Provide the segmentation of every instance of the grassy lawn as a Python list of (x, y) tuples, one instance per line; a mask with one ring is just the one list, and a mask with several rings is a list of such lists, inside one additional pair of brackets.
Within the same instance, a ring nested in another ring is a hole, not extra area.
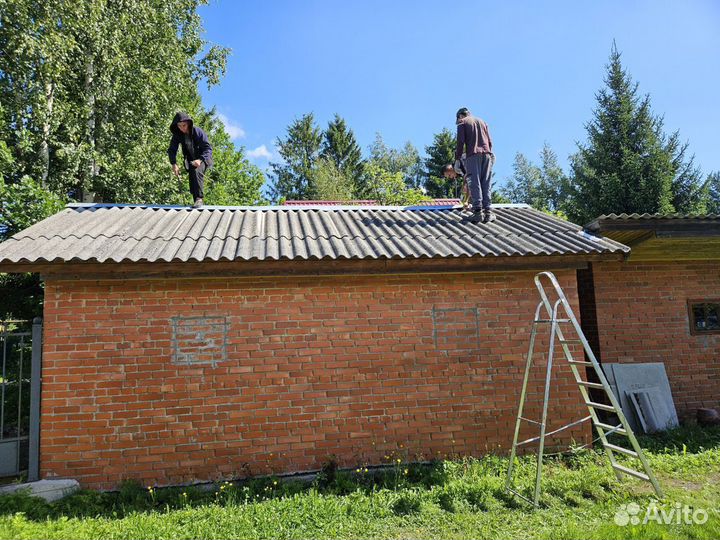
[[(602, 455), (590, 450), (548, 461), (544, 469), (543, 508), (536, 510), (503, 494), (507, 459), (495, 456), (439, 462), (423, 466), (395, 462), (383, 470), (336, 471), (329, 466), (312, 484), (265, 478), (224, 485), (210, 492), (194, 488), (153, 490), (127, 483), (119, 493), (107, 494), (85, 491), (51, 505), (24, 495), (0, 496), (0, 538), (362, 538), (681, 538), (720, 539), (720, 429), (682, 428), (658, 437), (640, 439), (667, 495), (665, 500), (656, 502), (648, 484), (631, 478), (618, 483)], [(672, 523), (616, 524), (616, 516), (628, 518), (633, 513), (642, 520), (648, 510), (660, 519), (662, 510)], [(707, 512), (705, 524), (687, 524), (677, 517), (684, 505)], [(520, 460), (519, 484), (530, 490), (535, 466), (528, 460)]]

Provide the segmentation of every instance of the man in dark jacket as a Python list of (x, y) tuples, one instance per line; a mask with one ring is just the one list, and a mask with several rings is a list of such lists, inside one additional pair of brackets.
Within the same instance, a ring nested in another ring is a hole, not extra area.
[(178, 146), (182, 146), (185, 167), (189, 174), (190, 190), (194, 201), (193, 208), (200, 208), (203, 204), (203, 198), (204, 176), (207, 169), (212, 166), (212, 149), (207, 136), (202, 129), (193, 125), (193, 120), (187, 113), (177, 112), (170, 126), (172, 137), (168, 151), (168, 155), (174, 175), (179, 176), (179, 168), (176, 162)]
[(492, 151), (492, 142), (487, 124), (482, 120), (471, 115), (467, 108), (461, 108), (456, 112), (457, 136), (457, 143), (455, 157), (459, 161), (465, 151), (466, 155), (465, 164), (467, 170), (472, 209), (473, 213), (470, 221), (488, 223), (494, 221), (495, 217), (491, 209), (491, 178), (494, 155)]

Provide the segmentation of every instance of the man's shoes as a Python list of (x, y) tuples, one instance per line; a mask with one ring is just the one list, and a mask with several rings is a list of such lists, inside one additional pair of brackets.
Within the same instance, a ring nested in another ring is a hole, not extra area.
[(194, 200), (193, 208), (199, 208), (203, 206), (203, 200), (202, 198), (198, 198)]
[(482, 220), (483, 223), (490, 223), (495, 222), (496, 218), (495, 214), (491, 211), (488, 210), (483, 213), (484, 214)]
[(483, 220), (483, 214), (481, 210), (474, 210), (472, 214), (469, 219), (470, 222), (475, 223), (481, 223)]

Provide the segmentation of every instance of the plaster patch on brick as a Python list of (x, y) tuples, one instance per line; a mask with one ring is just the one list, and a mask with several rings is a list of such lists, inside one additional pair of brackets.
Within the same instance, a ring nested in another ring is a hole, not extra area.
[(214, 367), (220, 362), (227, 360), (227, 338), (228, 328), (227, 317), (175, 317), (171, 318), (172, 328), (172, 363), (180, 365), (210, 365)]

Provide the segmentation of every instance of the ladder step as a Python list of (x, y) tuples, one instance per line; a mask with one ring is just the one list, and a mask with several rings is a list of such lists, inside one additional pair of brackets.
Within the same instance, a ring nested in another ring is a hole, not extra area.
[(607, 448), (613, 451), (627, 455), (633, 457), (638, 457), (638, 455), (635, 451), (631, 450), (615, 445), (608, 443), (604, 444), (604, 445), (606, 449)]
[(617, 412), (613, 406), (590, 401), (586, 401), (588, 402), (585, 402), (588, 407), (590, 407), (611, 412)]
[(584, 381), (578, 380), (577, 383), (582, 386), (590, 388), (600, 389), (604, 389), (604, 387), (601, 383), (597, 383), (586, 381)]
[(568, 360), (569, 363), (579, 365), (593, 366), (594, 365), (592, 362), (582, 361), (572, 360)]
[(571, 320), (569, 319), (537, 319), (532, 322), (537, 323), (553, 323), (551, 322), (564, 323), (571, 322)]
[(594, 424), (597, 425), (596, 426), (606, 430), (609, 432), (616, 433), (624, 435), (627, 435), (627, 431), (621, 426), (623, 425), (612, 426), (608, 424), (598, 422)]
[(612, 463), (612, 467), (617, 470), (624, 473), (646, 481), (650, 481), (649, 476), (641, 472), (623, 466), (617, 463)]

